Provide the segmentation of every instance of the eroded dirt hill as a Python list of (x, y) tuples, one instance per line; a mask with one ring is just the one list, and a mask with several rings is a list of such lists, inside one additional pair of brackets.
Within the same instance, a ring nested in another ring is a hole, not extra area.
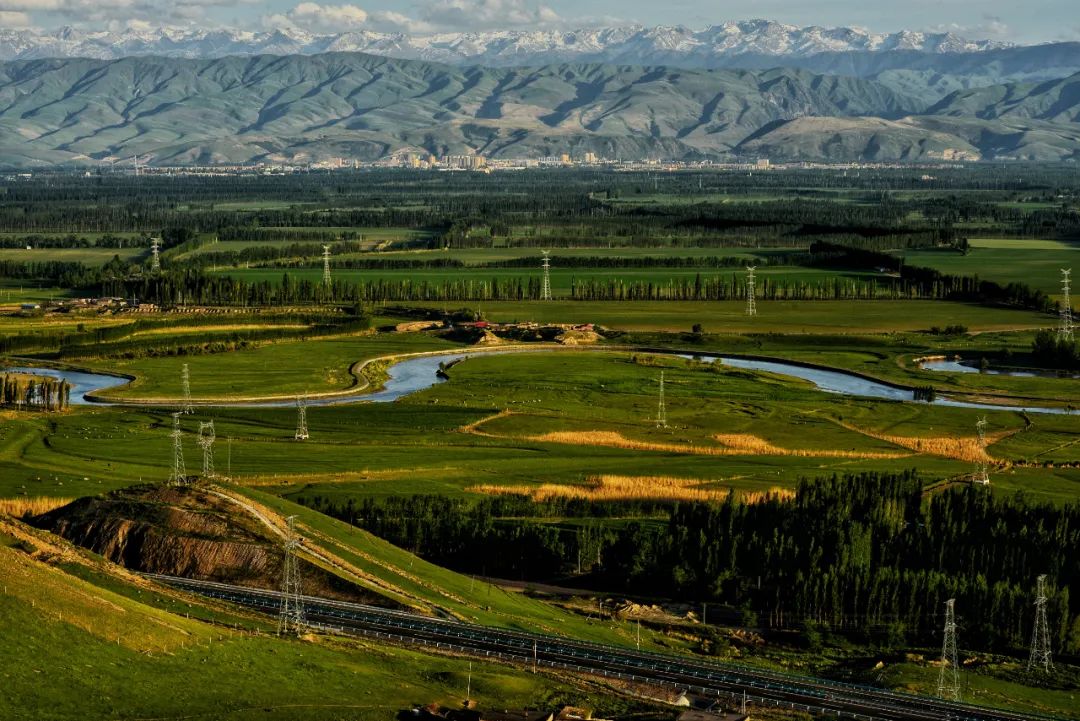
[[(283, 557), (282, 539), (264, 523), (227, 498), (206, 487), (143, 485), (115, 491), (104, 495), (83, 498), (32, 519), (33, 525), (61, 536), (132, 570), (224, 582), (271, 589), (279, 587)], [(382, 605), (391, 605), (390, 601), (302, 559), (301, 572), (305, 593)]]

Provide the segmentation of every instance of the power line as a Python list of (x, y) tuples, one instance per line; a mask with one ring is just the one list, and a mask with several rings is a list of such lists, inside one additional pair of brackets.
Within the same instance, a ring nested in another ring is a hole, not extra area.
[(746, 266), (747, 275), (746, 284), (746, 293), (747, 297), (746, 316), (756, 316), (755, 283), (755, 273), (756, 267), (752, 266)]
[(185, 414), (189, 414), (193, 413), (193, 408), (191, 399), (190, 378), (189, 366), (186, 363), (182, 365), (181, 374), (181, 384), (182, 400), (180, 412)]
[(1028, 665), (1029, 672), (1040, 666), (1045, 673), (1050, 673), (1054, 670), (1052, 659), (1049, 627), (1047, 616), (1046, 575), (1040, 575), (1037, 579), (1037, 594), (1035, 604), (1035, 618)]
[(937, 695), (942, 698), (961, 702), (961, 693), (957, 654), (955, 612), (955, 599), (949, 599), (946, 603), (946, 617), (944, 629), (941, 663), (937, 688)]
[(306, 399), (299, 395), (296, 400), (297, 412), (297, 424), (294, 438), (297, 440), (307, 440), (309, 437), (306, 412)]
[(281, 593), (281, 604), (279, 614), (278, 635), (300, 634), (305, 621), (298, 560), (297, 553), (302, 544), (302, 540), (296, 532), (295, 524), (297, 516), (288, 516), (287, 521), (287, 529), (285, 538)]
[(1060, 306), (1060, 322), (1058, 334), (1060, 340), (1066, 340), (1071, 341), (1074, 337), (1074, 322), (1071, 305), (1071, 292), (1070, 281), (1071, 269), (1061, 269), (1062, 279), (1062, 298)]
[(661, 371), (659, 382), (659, 387), (658, 410), (656, 420), (656, 428), (667, 428), (667, 418), (665, 396), (664, 371)]
[(179, 485), (187, 482), (187, 478), (182, 443), (182, 432), (180, 424), (180, 420), (181, 412), (172, 413), (173, 423), (173, 428), (171, 434), (173, 450), (173, 457), (172, 470), (169, 480), (170, 484)]
[(198, 444), (202, 448), (203, 456), (203, 465), (202, 474), (203, 478), (210, 479), (215, 478), (216, 474), (214, 466), (213, 445), (216, 438), (214, 420), (199, 423)]
[(543, 249), (542, 254), (542, 265), (543, 275), (542, 279), (541, 300), (552, 300), (551, 286), (550, 281), (550, 264), (549, 251)]
[(973, 483), (984, 485), (990, 485), (989, 470), (989, 466), (987, 458), (986, 449), (987, 444), (985, 430), (987, 426), (987, 422), (985, 416), (979, 418), (976, 424), (977, 440), (979, 456), (976, 461), (976, 468), (972, 478)]

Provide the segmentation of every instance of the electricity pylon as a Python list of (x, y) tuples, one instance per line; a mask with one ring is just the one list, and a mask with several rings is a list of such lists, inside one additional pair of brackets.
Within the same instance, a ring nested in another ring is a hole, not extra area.
[(331, 283), (330, 256), (330, 245), (323, 245), (323, 277), (322, 279), (323, 285), (329, 287)]
[(550, 280), (550, 265), (549, 250), (542, 251), (542, 268), (543, 272), (541, 294), (541, 300), (552, 300)]
[(306, 412), (306, 399), (299, 395), (296, 400), (297, 412), (297, 425), (294, 438), (297, 440), (307, 440), (309, 437)]
[(304, 611), (297, 553), (303, 542), (295, 530), (296, 516), (288, 516), (284, 550), (281, 595), (281, 604), (279, 614), (278, 635), (294, 634), (299, 635), (304, 624)]
[(752, 266), (746, 266), (747, 275), (746, 286), (747, 301), (746, 312), (747, 316), (756, 316), (755, 283), (755, 274), (756, 267)]
[(986, 438), (985, 431), (987, 424), (986, 417), (980, 417), (976, 424), (978, 450), (981, 454), (976, 461), (976, 468), (972, 479), (974, 483), (984, 485), (989, 485), (990, 481), (988, 473), (989, 467), (986, 457)]
[(153, 238), (151, 241), (151, 250), (152, 256), (151, 267), (151, 271), (156, 273), (161, 271), (160, 256), (161, 240), (157, 238)]
[(185, 414), (189, 414), (193, 413), (193, 408), (191, 400), (190, 377), (188, 364), (182, 364), (181, 372), (182, 400), (180, 412)]
[(955, 612), (955, 599), (949, 599), (946, 603), (946, 616), (943, 641), (941, 663), (937, 688), (937, 695), (942, 698), (957, 701), (961, 700), (959, 669), (957, 654)]
[(171, 484), (178, 485), (185, 483), (187, 479), (182, 443), (182, 432), (180, 424), (180, 412), (172, 413), (173, 423), (173, 429), (171, 433), (173, 452), (173, 457), (172, 470), (169, 481)]
[(1035, 603), (1035, 618), (1028, 665), (1029, 671), (1039, 667), (1046, 673), (1051, 673), (1054, 669), (1052, 661), (1049, 626), (1047, 616), (1047, 599), (1045, 587), (1046, 575), (1040, 575), (1037, 579), (1037, 595)]
[(658, 410), (656, 420), (656, 428), (667, 428), (667, 420), (664, 385), (664, 372), (661, 371), (659, 382), (659, 389)]
[(204, 478), (216, 478), (216, 473), (214, 467), (213, 446), (216, 436), (215, 431), (214, 420), (199, 423), (198, 444), (202, 448), (203, 456), (203, 469), (202, 474)]
[(1071, 269), (1061, 269), (1062, 279), (1062, 298), (1060, 306), (1060, 322), (1058, 334), (1059, 340), (1066, 340), (1071, 341), (1074, 337), (1074, 321), (1071, 306), (1071, 292), (1070, 281)]

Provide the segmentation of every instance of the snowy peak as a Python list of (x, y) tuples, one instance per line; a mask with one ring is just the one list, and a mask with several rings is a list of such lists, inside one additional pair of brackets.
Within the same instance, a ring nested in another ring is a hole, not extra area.
[(278, 54), (316, 54), (326, 52), (359, 52), (464, 65), (511, 66), (565, 62), (664, 63), (689, 67), (715, 67), (736, 56), (804, 58), (823, 53), (910, 51), (935, 54), (980, 52), (1008, 47), (992, 40), (970, 41), (949, 33), (926, 33), (911, 31), (883, 34), (856, 28), (797, 27), (765, 20), (753, 20), (693, 29), (682, 26), (627, 26), (571, 30), (499, 31), (414, 35), (358, 31), (323, 36), (291, 28), (257, 31), (225, 29), (205, 30), (165, 27), (151, 30), (91, 31), (68, 27), (46, 32), (30, 30), (0, 30), (0, 60), (72, 57), (103, 59), (151, 55), (182, 58), (216, 58), (234, 55)]

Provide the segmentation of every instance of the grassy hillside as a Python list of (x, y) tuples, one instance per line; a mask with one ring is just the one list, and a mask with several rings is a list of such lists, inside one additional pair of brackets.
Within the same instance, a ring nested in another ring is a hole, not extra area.
[[(399, 710), (434, 701), (456, 706), (465, 695), (469, 664), (459, 659), (345, 639), (313, 637), (300, 641), (267, 636), (267, 625), (252, 618), (217, 616), (218, 624), (187, 617), (207, 617), (213, 613), (202, 601), (131, 579), (85, 569), (75, 572), (27, 555), (27, 542), (0, 533), (0, 641), (8, 648), (0, 713), (5, 719), (61, 721), (90, 718), (209, 718), (242, 721), (259, 718), (287, 721), (327, 721), (344, 718), (392, 718)], [(472, 697), (485, 706), (502, 708), (581, 702), (607, 707), (608, 713), (627, 709), (626, 703), (582, 686), (477, 660), (472, 667)], [(221, 624), (235, 622), (246, 628), (242, 632)]]

